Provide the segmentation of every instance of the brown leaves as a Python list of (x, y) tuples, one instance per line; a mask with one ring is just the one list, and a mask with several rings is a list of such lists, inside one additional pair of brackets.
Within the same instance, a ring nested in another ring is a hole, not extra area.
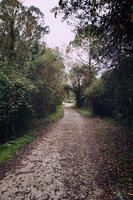
[(121, 200), (125, 198), (127, 199), (131, 199), (132, 192), (133, 188), (133, 177), (132, 170), (133, 166), (132, 147), (132, 138), (133, 138), (129, 133), (130, 131), (123, 127), (117, 124), (116, 122), (108, 120), (96, 119), (95, 124), (95, 128), (99, 143), (101, 144), (100, 153), (101, 151), (101, 160), (102, 160), (99, 166), (99, 179), (103, 179), (103, 181), (105, 181), (103, 178), (103, 174), (102, 172), (106, 173), (106, 178), (109, 182), (108, 183), (110, 186), (113, 194), (117, 196)]

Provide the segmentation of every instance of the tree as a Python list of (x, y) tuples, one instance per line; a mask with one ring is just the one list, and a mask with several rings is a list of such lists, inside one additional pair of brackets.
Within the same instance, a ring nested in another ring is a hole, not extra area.
[(107, 60), (112, 57), (120, 56), (118, 55), (124, 53), (132, 55), (133, 51), (133, 25), (132, 0), (127, 1), (115, 0), (101, 1), (103, 0), (84, 0), (71, 0), (73, 1), (67, 0), (60, 0), (59, 2), (59, 6), (54, 9), (55, 13), (59, 12), (63, 14), (63, 18), (69, 20), (71, 16), (71, 15), (76, 19), (75, 28), (78, 33), (84, 31), (84, 32), (87, 38), (88, 32), (88, 31), (97, 35), (99, 39), (99, 43), (98, 47), (100, 48), (99, 53), (100, 51), (100, 57), (105, 57), (106, 55), (106, 60)]
[(63, 84), (62, 85), (64, 74), (64, 67), (63, 60), (61, 56), (61, 55), (57, 49), (51, 50), (53, 49), (46, 48), (43, 54), (42, 54), (32, 63), (31, 64), (33, 65), (34, 69), (32, 73), (32, 77), (35, 84), (39, 89), (38, 102), (41, 102), (37, 105), (39, 105), (40, 115), (44, 115), (51, 112), (51, 111), (55, 111), (56, 107), (62, 102), (62, 98)]
[(62, 85), (64, 65), (62, 57), (58, 49), (51, 49), (47, 48), (45, 43), (41, 42), (42, 36), (48, 32), (48, 27), (44, 26), (43, 17), (44, 16), (39, 9), (33, 6), (29, 7), (25, 7), (19, 0), (2, 0), (0, 3), (0, 40), (1, 44), (0, 49), (0, 115), (0, 142), (5, 142), (6, 140), (21, 136), (25, 130), (29, 129), (32, 123), (41, 118), (45, 117), (56, 110), (57, 106), (62, 103), (63, 83)]
[(87, 67), (89, 66), (85, 65), (81, 65), (81, 66), (77, 64), (76, 63), (70, 72), (70, 78), (74, 94), (75, 94), (76, 104), (77, 107), (81, 107), (84, 106), (84, 94), (86, 87), (89, 87), (92, 82), (94, 78), (94, 74), (95, 74), (93, 69)]
[(77, 34), (78, 38), (81, 38), (80, 46), (82, 47), (82, 42), (86, 40), (89, 41), (90, 37), (95, 37), (96, 39), (94, 43), (94, 57), (99, 65), (97, 70), (105, 68), (100, 73), (102, 76), (101, 80), (94, 82), (91, 86), (86, 88), (86, 91), (84, 96), (89, 103), (90, 99), (94, 108), (95, 107), (96, 114), (114, 115), (113, 116), (126, 121), (131, 124), (133, 114), (132, 93), (132, 82), (133, 72), (132, 68), (133, 44), (133, 11), (132, 9), (133, 1), (131, 0), (126, 1), (122, 0), (106, 0), (108, 1), (98, 0), (59, 0), (59, 6), (54, 9), (54, 13), (63, 13), (63, 19), (68, 21), (72, 19), (71, 16), (73, 16), (73, 19), (77, 22), (73, 25)]
[(3, 62), (4, 61), (10, 63), (19, 63), (25, 60), (32, 58), (32, 48), (35, 47), (35, 43), (37, 45), (39, 41), (43, 34), (48, 32), (48, 26), (44, 26), (43, 19), (44, 16), (42, 12), (37, 8), (33, 6), (29, 7), (29, 8), (23, 5), (20, 1), (16, 0), (2, 0), (0, 3), (0, 30), (1, 28), (0, 35), (0, 42), (1, 40), (0, 53), (1, 61)]

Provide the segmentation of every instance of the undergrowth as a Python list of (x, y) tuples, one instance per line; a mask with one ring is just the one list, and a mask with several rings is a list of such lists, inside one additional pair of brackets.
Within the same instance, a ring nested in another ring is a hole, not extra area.
[(82, 115), (84, 115), (82, 116), (89, 118), (87, 117), (92, 117), (93, 116), (93, 112), (91, 110), (83, 108), (76, 108), (77, 111)]
[(7, 162), (13, 158), (17, 151), (21, 149), (31, 142), (38, 134), (39, 136), (40, 130), (42, 130), (46, 124), (51, 123), (49, 122), (54, 122), (58, 120), (63, 117), (64, 113), (62, 106), (58, 106), (56, 112), (53, 113), (46, 118), (42, 119), (36, 123), (34, 130), (32, 130), (25, 132), (23, 136), (20, 137), (13, 140), (6, 142), (8, 143), (2, 144), (0, 146), (0, 165), (6, 164)]

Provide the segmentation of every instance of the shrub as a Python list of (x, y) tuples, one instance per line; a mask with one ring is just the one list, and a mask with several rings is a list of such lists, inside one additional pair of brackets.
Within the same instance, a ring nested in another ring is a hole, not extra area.
[(117, 63), (115, 68), (107, 71), (103, 75), (100, 80), (96, 80), (90, 87), (86, 89), (85, 93), (86, 105), (91, 104), (93, 108), (94, 113), (98, 115), (112, 116), (127, 123), (128, 125), (132, 125), (133, 115), (133, 66), (132, 68), (133, 59), (130, 57), (126, 58), (124, 58)]
[(10, 136), (10, 135), (14, 136), (14, 134), (18, 134), (27, 127), (29, 123), (33, 117), (34, 114), (33, 107), (32, 103), (33, 97), (37, 91), (37, 88), (31, 83), (32, 82), (25, 77), (24, 77), (19, 73), (14, 70), (9, 70), (8, 66), (3, 66), (5, 67), (1, 67), (0, 78), (0, 130), (1, 134), (0, 135), (0, 139), (4, 139)]

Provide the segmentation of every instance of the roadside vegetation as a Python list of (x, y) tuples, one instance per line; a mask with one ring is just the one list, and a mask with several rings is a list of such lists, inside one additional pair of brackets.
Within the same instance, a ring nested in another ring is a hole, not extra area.
[[(126, 1), (87, 1), (69, 1), (61, 0), (58, 8), (54, 9), (56, 13), (62, 13), (64, 19), (71, 22), (71, 15), (77, 22), (74, 27), (76, 34), (75, 39), (69, 44), (67, 52), (70, 57), (72, 51), (79, 51), (78, 55), (79, 59), (73, 64), (69, 74), (71, 84), (68, 84), (67, 88), (71, 87), (75, 96), (76, 104), (77, 107), (87, 107), (91, 106), (95, 115), (102, 116), (110, 116), (124, 122), (129, 126), (132, 126), (133, 118), (133, 66), (133, 39), (132, 0)], [(104, 8), (107, 11), (104, 15)]]
[(94, 116), (93, 115), (92, 111), (89, 110), (84, 108), (75, 108), (81, 115), (87, 118)]
[(63, 106), (58, 106), (55, 112), (51, 114), (50, 113), (49, 120), (53, 122), (54, 122), (60, 119), (64, 116), (64, 113)]
[[(43, 41), (42, 43), (44, 35), (49, 33), (49, 27), (44, 22), (44, 15), (38, 8), (33, 6), (29, 7), (25, 6), (19, 0), (2, 0), (0, 3), (0, 75), (0, 144), (2, 145), (11, 140), (19, 138), (16, 143), (11, 146), (17, 145), (17, 148), (27, 141), (31, 139), (31, 134), (24, 136), (27, 131), (30, 130), (35, 121), (38, 121), (45, 118), (56, 111), (58, 106), (62, 104), (63, 98), (63, 88), (64, 66), (62, 56), (58, 49), (49, 49)], [(57, 117), (53, 114), (52, 116), (53, 120)]]
[(35, 123), (33, 127), (35, 127), (32, 129), (27, 131), (20, 137), (9, 141), (4, 144), (1, 144), (0, 147), (0, 166), (4, 165), (5, 164), (9, 161), (15, 156), (18, 151), (19, 150), (23, 148), (28, 144), (40, 134), (41, 134), (42, 130), (47, 127), (49, 123), (54, 122), (62, 118), (64, 114), (64, 111), (62, 106), (59, 106), (54, 113), (53, 113), (49, 115), (43, 119), (39, 120), (36, 122)]

